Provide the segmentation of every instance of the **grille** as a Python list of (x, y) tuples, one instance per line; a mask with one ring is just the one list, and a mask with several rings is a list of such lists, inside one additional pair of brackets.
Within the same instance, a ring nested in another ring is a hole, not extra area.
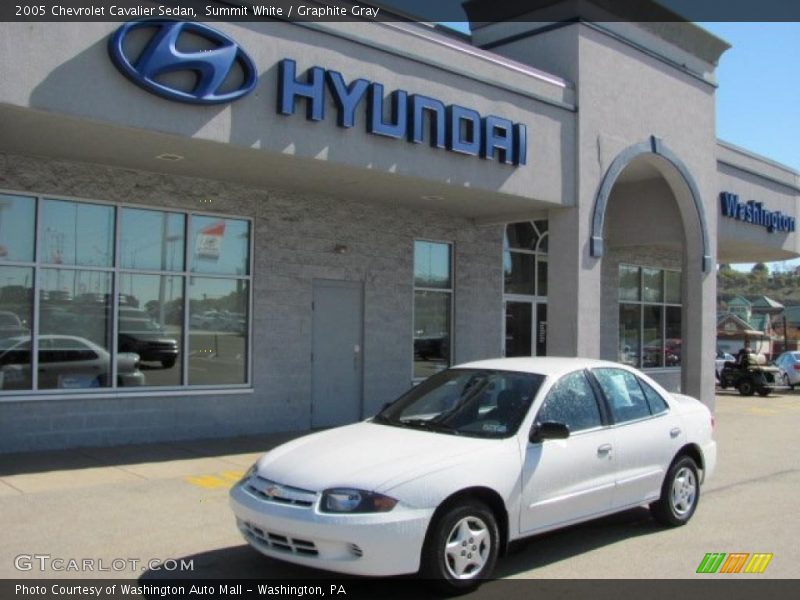
[(246, 483), (244, 487), (251, 494), (265, 501), (302, 507), (311, 507), (314, 503), (317, 496), (315, 492), (292, 487), (279, 484), (256, 475), (253, 475)]
[(276, 533), (267, 531), (248, 522), (242, 522), (246, 534), (253, 538), (258, 542), (270, 548), (289, 553), (306, 556), (318, 556), (318, 549), (313, 541), (281, 535)]

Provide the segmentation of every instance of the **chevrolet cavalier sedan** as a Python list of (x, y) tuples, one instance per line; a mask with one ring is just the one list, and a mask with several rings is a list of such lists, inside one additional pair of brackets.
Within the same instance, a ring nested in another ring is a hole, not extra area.
[(656, 520), (669, 527), (687, 524), (698, 505), (701, 484), (714, 470), (717, 446), (712, 436), (714, 421), (707, 407), (691, 397), (667, 392), (642, 372), (616, 363), (570, 358), (509, 358), (463, 364), (432, 376), (364, 422), (307, 435), (272, 450), (259, 459), (229, 493), (238, 528), (248, 543), (265, 555), (298, 564), (345, 573), (377, 576), (418, 573), (449, 593), (467, 591), (492, 574), (497, 559), (514, 540), (647, 504)]

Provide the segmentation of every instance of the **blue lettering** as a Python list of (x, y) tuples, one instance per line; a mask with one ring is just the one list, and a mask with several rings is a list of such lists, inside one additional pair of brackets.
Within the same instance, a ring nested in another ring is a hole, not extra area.
[(514, 125), (515, 146), (514, 155), (514, 165), (526, 165), (527, 145), (527, 127), (523, 124), (518, 123)]
[(727, 217), (735, 218), (736, 214), (736, 210), (738, 198), (735, 194), (732, 194), (727, 192), (723, 192), (720, 194), (721, 206), (723, 215)]
[(448, 139), (447, 148), (452, 151), (475, 156), (479, 155), (481, 148), (481, 117), (476, 111), (456, 105), (450, 105), (448, 109)]
[(441, 101), (425, 96), (415, 94), (411, 96), (411, 103), (409, 109), (409, 114), (411, 122), (411, 127), (408, 133), (409, 141), (420, 144), (423, 140), (424, 118), (427, 111), (430, 115), (430, 143), (432, 147), (445, 148), (445, 109), (444, 105)]
[(489, 116), (484, 118), (483, 123), (483, 142), (482, 157), (489, 159), (494, 159), (496, 149), (498, 153), (498, 160), (506, 164), (513, 164), (513, 142), (512, 137), (513, 125), (510, 120), (494, 116)]
[(369, 81), (362, 79), (356, 79), (348, 85), (344, 82), (343, 76), (339, 72), (333, 71), (327, 71), (326, 77), (334, 99), (338, 108), (337, 122), (340, 127), (349, 128), (353, 127), (355, 123), (355, 112), (358, 105), (365, 94), (369, 85)]
[(298, 96), (307, 100), (307, 119), (320, 122), (324, 117), (324, 70), (319, 67), (313, 67), (307, 71), (307, 80), (305, 84), (296, 79), (296, 62), (290, 59), (284, 59), (279, 64), (278, 110), (283, 115), (293, 115), (295, 111), (295, 101)]
[(392, 112), (391, 122), (387, 123), (383, 120), (384, 112), (384, 86), (377, 83), (371, 83), (369, 90), (369, 95), (367, 127), (369, 133), (400, 139), (407, 132), (407, 92), (400, 90), (396, 90), (391, 94)]

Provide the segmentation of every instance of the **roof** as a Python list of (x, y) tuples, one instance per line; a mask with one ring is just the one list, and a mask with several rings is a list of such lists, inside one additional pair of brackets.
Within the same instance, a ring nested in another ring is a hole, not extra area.
[(759, 296), (756, 300), (752, 302), (752, 306), (760, 308), (783, 309), (784, 305), (766, 296)]
[(571, 357), (515, 357), (511, 358), (502, 358), (476, 361), (457, 365), (453, 368), (464, 368), (487, 369), (535, 373), (550, 376), (559, 376), (580, 369), (602, 367), (620, 367), (620, 363), (594, 359)]
[(752, 303), (742, 296), (738, 295), (733, 298), (727, 302), (728, 306), (734, 305), (735, 306), (744, 306), (751, 307)]

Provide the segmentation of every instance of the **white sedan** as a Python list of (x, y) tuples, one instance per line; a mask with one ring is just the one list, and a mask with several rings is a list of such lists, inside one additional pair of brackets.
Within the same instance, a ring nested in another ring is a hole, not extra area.
[(670, 527), (687, 523), (697, 507), (701, 482), (712, 473), (716, 460), (712, 414), (694, 398), (667, 392), (644, 374), (618, 363), (570, 358), (509, 358), (463, 364), (430, 377), (367, 421), (308, 435), (266, 453), (229, 492), (238, 527), (247, 542), (265, 555), (298, 564), (351, 574), (390, 575), (418, 572), (447, 591), (466, 591), (491, 575), (497, 560), (511, 541), (648, 503), (656, 520)]

